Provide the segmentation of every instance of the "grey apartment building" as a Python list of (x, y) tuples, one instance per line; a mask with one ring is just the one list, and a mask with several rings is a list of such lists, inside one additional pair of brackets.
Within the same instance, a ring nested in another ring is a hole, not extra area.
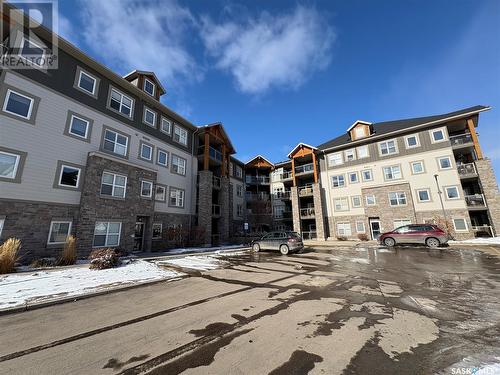
[[(0, 75), (0, 242), (10, 237), (21, 238), (23, 259), (56, 255), (70, 233), (76, 236), (80, 256), (85, 256), (95, 247), (117, 247), (130, 251), (153, 251), (186, 244), (212, 245), (231, 242), (244, 234), (280, 230), (296, 230), (306, 238), (324, 239), (338, 237), (357, 238), (361, 233), (375, 239), (379, 233), (399, 225), (445, 219), (452, 224), (452, 234), (457, 238), (471, 238), (477, 235), (495, 235), (500, 229), (500, 198), (491, 162), (482, 153), (476, 132), (480, 113), (490, 108), (478, 106), (442, 115), (378, 123), (357, 121), (340, 136), (318, 146), (299, 143), (282, 162), (274, 163), (259, 155), (244, 163), (235, 158), (236, 150), (221, 122), (195, 125), (159, 102), (166, 91), (154, 72), (135, 70), (122, 77), (91, 58), (62, 38), (57, 37), (59, 69), (2, 69)], [(50, 45), (51, 32), (40, 27), (36, 35), (4, 31), (4, 54), (43, 53), (43, 46)], [(9, 50), (8, 45), (19, 46)]]

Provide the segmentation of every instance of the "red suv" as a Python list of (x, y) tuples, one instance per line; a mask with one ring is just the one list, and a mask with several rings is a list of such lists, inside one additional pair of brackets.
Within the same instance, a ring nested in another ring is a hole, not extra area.
[(381, 234), (379, 238), (380, 243), (390, 247), (400, 244), (424, 244), (428, 247), (435, 248), (447, 243), (449, 238), (445, 232), (435, 225), (427, 224), (413, 224), (399, 227), (392, 231)]

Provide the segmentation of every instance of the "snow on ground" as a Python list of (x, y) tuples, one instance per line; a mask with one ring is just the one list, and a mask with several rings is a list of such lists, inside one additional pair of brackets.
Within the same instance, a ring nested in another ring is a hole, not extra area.
[(165, 253), (170, 254), (178, 254), (200, 252), (207, 252), (224, 250), (228, 249), (237, 249), (247, 247), (243, 245), (229, 245), (227, 246), (210, 247), (188, 248), (184, 248), (170, 249), (165, 251)]
[(86, 267), (75, 267), (58, 270), (30, 272), (0, 276), (0, 309), (25, 305), (72, 296), (79, 296), (120, 286), (148, 281), (175, 278), (183, 275), (174, 271), (165, 269), (148, 262), (139, 260), (116, 268), (101, 270), (91, 270)]
[(211, 270), (221, 268), (228, 265), (229, 263), (220, 259), (216, 256), (205, 255), (207, 256), (189, 256), (181, 258), (154, 261), (155, 264), (168, 266), (170, 265), (183, 268), (198, 270)]
[(450, 244), (485, 244), (496, 245), (500, 245), (500, 237), (478, 237), (480, 238), (468, 239), (470, 240), (456, 241), (449, 241)]

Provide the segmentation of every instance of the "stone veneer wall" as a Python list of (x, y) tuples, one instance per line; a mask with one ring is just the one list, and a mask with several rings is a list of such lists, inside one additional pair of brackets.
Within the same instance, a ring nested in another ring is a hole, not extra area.
[(293, 230), (296, 232), (301, 233), (300, 210), (299, 202), (298, 189), (298, 188), (294, 186), (290, 188), (291, 192), (292, 212), (293, 226)]
[(321, 192), (321, 188), (319, 183), (315, 183), (313, 186), (313, 196), (315, 213), (316, 231), (317, 240), (326, 240), (325, 232), (324, 217), (324, 212), (322, 202)]
[(211, 236), (212, 232), (212, 189), (213, 183), (212, 179), (213, 173), (208, 170), (203, 170), (199, 172), (198, 195), (198, 226), (205, 228), (205, 245), (210, 247), (212, 240)]
[[(134, 246), (134, 240), (133, 235), (137, 216), (148, 217), (145, 228), (143, 251), (151, 250), (152, 226), (152, 221), (154, 214), (154, 199), (140, 198), (141, 180), (156, 182), (156, 172), (151, 171), (96, 155), (89, 155), (87, 163), (81, 196), (79, 217), (76, 235), (77, 235), (78, 257), (87, 257), (93, 247), (93, 236), (96, 221), (117, 221), (122, 223), (120, 243), (119, 247), (130, 252)], [(113, 172), (127, 176), (127, 185), (126, 194), (124, 199), (101, 196), (100, 190), (103, 171)]]
[(79, 208), (75, 205), (71, 205), (52, 203), (6, 200), (0, 199), (0, 218), (5, 219), (4, 225), (0, 239), (0, 243), (11, 237), (15, 237), (21, 240), (20, 262), (25, 264), (36, 258), (47, 257), (56, 257), (60, 256), (63, 245), (49, 245), (47, 244), (51, 221), (54, 220), (72, 220), (72, 225), (71, 234), (75, 234), (75, 230), (77, 227), (78, 214)]
[(482, 159), (475, 162), (476, 167), (488, 209), (491, 224), (496, 236), (500, 235), (500, 193), (498, 187), (498, 185), (490, 159)]
[(221, 211), (221, 215), (219, 221), (219, 234), (221, 243), (227, 242), (229, 238), (230, 223), (232, 220), (232, 206), (230, 206), (230, 198), (229, 179), (226, 177), (221, 177), (221, 185), (219, 193), (219, 203)]
[(190, 228), (194, 226), (195, 221), (195, 217), (188, 214), (179, 214), (169, 213), (155, 212), (154, 214), (153, 223), (162, 223), (162, 239), (152, 239), (152, 250), (159, 251), (171, 248), (177, 247), (176, 242), (174, 241), (169, 241), (167, 237), (169, 227), (181, 225), (183, 230), (185, 230), (185, 233), (189, 233)]
[[(327, 217), (328, 224), (330, 236), (331, 239), (335, 239), (339, 236), (337, 232), (337, 223), (343, 223), (348, 222), (351, 226), (351, 236), (346, 236), (347, 238), (352, 239), (358, 239), (358, 234), (366, 234), (370, 240), (370, 233), (368, 223), (368, 219), (366, 215), (362, 215), (348, 216), (346, 215), (344, 216)], [(356, 230), (356, 221), (362, 221), (365, 226), (365, 232), (358, 233)]]

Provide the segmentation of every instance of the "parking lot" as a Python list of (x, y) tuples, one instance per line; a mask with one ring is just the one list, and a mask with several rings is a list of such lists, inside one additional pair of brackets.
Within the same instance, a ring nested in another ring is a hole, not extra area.
[(268, 252), (231, 254), (220, 257), (220, 268), (211, 270), (181, 269), (190, 276), (178, 281), (164, 282), (73, 302), (0, 317), (0, 365), (4, 374), (137, 374), (141, 373), (162, 374), (292, 374), (316, 373), (321, 374), (454, 374), (459, 369), (479, 369), (478, 374), (500, 374), (500, 292), (500, 261), (498, 257), (470, 249), (382, 248), (375, 247), (329, 248), (324, 246), (288, 256)]

